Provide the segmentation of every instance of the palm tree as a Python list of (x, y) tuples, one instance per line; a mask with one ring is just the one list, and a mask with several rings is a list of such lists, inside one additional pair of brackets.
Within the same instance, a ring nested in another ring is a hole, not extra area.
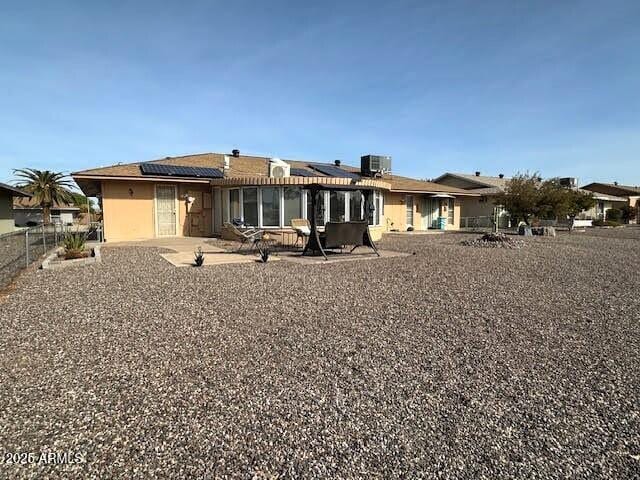
[(45, 224), (49, 224), (51, 220), (51, 209), (54, 204), (72, 203), (73, 199), (69, 190), (73, 185), (66, 175), (62, 173), (45, 170), (40, 170), (27, 168), (14, 170), (15, 176), (19, 178), (19, 183), (22, 189), (32, 194), (34, 199), (40, 206), (43, 210), (43, 220)]

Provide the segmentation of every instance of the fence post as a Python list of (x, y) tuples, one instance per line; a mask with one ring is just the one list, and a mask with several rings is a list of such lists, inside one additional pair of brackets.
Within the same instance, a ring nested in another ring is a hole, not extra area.
[(25, 229), (25, 238), (26, 256), (26, 267), (30, 266), (29, 265), (29, 228)]

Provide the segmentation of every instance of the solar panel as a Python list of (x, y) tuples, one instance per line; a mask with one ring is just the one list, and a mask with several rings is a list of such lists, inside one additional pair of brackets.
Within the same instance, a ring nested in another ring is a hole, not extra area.
[(194, 167), (171, 165), (152, 163), (144, 163), (140, 165), (141, 172), (144, 174), (166, 176), (189, 177), (214, 178), (222, 178), (223, 176), (222, 172), (216, 168)]
[(338, 177), (347, 178), (358, 179), (361, 177), (355, 173), (345, 170), (336, 166), (331, 165), (319, 164), (310, 164), (309, 167), (331, 177)]
[(291, 168), (290, 171), (290, 175), (294, 176), (307, 177), (312, 177), (316, 176), (314, 173), (304, 169), (300, 168)]

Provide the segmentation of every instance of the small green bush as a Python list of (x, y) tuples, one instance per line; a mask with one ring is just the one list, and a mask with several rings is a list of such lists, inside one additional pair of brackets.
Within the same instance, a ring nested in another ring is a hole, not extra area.
[(205, 256), (204, 255), (200, 246), (198, 249), (194, 254), (195, 255), (194, 262), (194, 266), (199, 267), (203, 265)]
[(622, 211), (618, 208), (612, 208), (606, 211), (606, 218), (608, 221), (619, 222), (622, 218)]
[(596, 219), (598, 220), (593, 220), (592, 225), (595, 226), (600, 227), (604, 226), (613, 227), (617, 227), (622, 225), (621, 223), (616, 221), (608, 220)]
[(64, 235), (63, 244), (65, 251), (65, 258), (68, 259), (80, 258), (85, 256), (85, 251), (86, 237), (84, 233), (76, 232), (71, 232)]

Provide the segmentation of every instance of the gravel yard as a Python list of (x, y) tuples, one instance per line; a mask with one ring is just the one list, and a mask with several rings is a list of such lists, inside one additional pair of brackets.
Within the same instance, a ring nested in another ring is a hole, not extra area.
[(306, 266), (285, 262), (174, 268), (158, 255), (160, 250), (138, 247), (103, 248), (101, 265), (60, 271), (25, 272), (14, 290), (0, 300), (0, 368), (0, 452), (80, 452), (85, 462), (66, 465), (0, 465), (0, 477), (157, 478), (221, 477), (390, 478), (637, 478), (640, 474), (640, 227), (527, 239), (525, 249), (468, 248), (459, 243), (478, 235), (451, 234), (394, 237), (382, 242), (381, 248), (415, 253), (407, 257)]

